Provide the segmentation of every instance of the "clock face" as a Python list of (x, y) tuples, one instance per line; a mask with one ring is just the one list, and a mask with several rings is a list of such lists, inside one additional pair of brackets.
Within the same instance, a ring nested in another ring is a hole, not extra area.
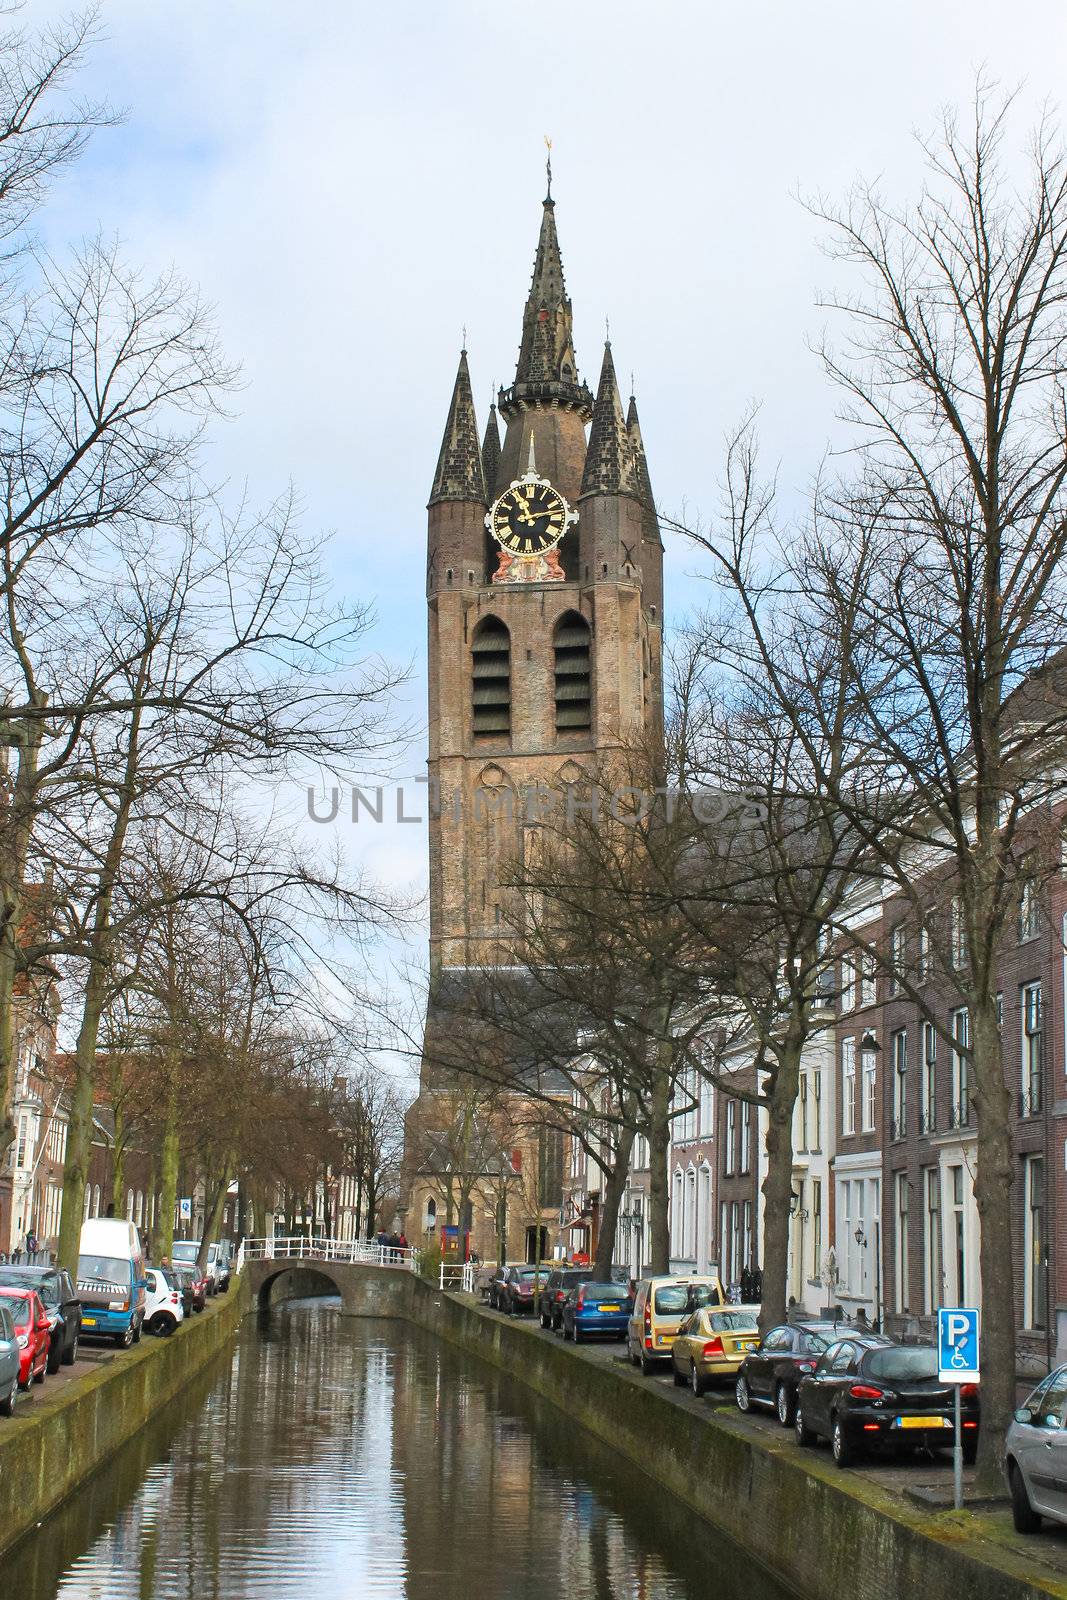
[(566, 503), (556, 490), (545, 481), (528, 480), (513, 485), (497, 499), (490, 514), (490, 525), (493, 535), (505, 550), (516, 556), (535, 556), (555, 546), (563, 536), (570, 519)]

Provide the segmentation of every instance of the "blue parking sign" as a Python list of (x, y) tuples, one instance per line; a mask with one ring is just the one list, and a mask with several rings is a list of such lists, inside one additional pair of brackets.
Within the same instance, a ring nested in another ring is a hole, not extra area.
[(980, 1375), (979, 1348), (979, 1312), (977, 1308), (941, 1308), (938, 1313), (938, 1353), (940, 1382), (958, 1384), (977, 1381)]

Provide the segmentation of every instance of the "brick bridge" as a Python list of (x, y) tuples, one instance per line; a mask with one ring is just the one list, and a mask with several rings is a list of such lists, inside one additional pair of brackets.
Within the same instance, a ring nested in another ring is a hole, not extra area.
[(274, 1299), (325, 1292), (338, 1292), (345, 1313), (358, 1316), (403, 1316), (409, 1312), (413, 1287), (413, 1253), (365, 1242), (345, 1243), (326, 1239), (289, 1238), (245, 1240), (239, 1250), (237, 1266), (247, 1277), (258, 1308), (267, 1309)]

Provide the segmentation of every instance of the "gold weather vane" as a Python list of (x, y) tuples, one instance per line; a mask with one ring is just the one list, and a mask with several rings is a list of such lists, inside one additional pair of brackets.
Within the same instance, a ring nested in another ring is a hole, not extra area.
[(547, 153), (546, 162), (547, 188), (546, 199), (551, 200), (552, 165), (551, 162), (552, 140), (547, 134), (543, 136)]

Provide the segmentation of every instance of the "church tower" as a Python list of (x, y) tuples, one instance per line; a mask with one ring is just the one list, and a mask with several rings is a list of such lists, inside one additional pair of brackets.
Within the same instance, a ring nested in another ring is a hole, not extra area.
[[(563, 1144), (512, 1147), (503, 1128), (495, 1144), (472, 1141), (471, 1080), (446, 1068), (452, 1009), (482, 968), (514, 960), (506, 885), (509, 862), (529, 858), (531, 799), (546, 790), (558, 796), (615, 747), (662, 725), (662, 547), (635, 401), (624, 414), (610, 346), (605, 345), (595, 399), (579, 372), (551, 193), (545, 199), (514, 380), (499, 391), (483, 436), (478, 430), (466, 349), (462, 350), (428, 505), (427, 563), (430, 821), (430, 990), (419, 1095), (407, 1113), (401, 1217), (413, 1243), (463, 1239), (486, 1260), (500, 1251), (544, 1254), (562, 1192), (549, 1193)], [(515, 1177), (534, 1172), (536, 1194), (517, 1204)], [(483, 1174), (465, 1201), (457, 1172)]]
[(553, 201), (545, 199), (514, 382), (499, 392), (483, 438), (479, 437), (466, 351), (462, 351), (428, 506), (427, 602), (428, 608), (430, 835), (430, 939), (432, 976), (493, 962), (505, 915), (499, 878), (505, 861), (523, 851), (527, 795), (538, 785), (554, 790), (576, 781), (588, 760), (662, 718), (662, 548), (635, 402), (624, 412), (609, 343), (605, 347), (595, 399), (579, 375)]

